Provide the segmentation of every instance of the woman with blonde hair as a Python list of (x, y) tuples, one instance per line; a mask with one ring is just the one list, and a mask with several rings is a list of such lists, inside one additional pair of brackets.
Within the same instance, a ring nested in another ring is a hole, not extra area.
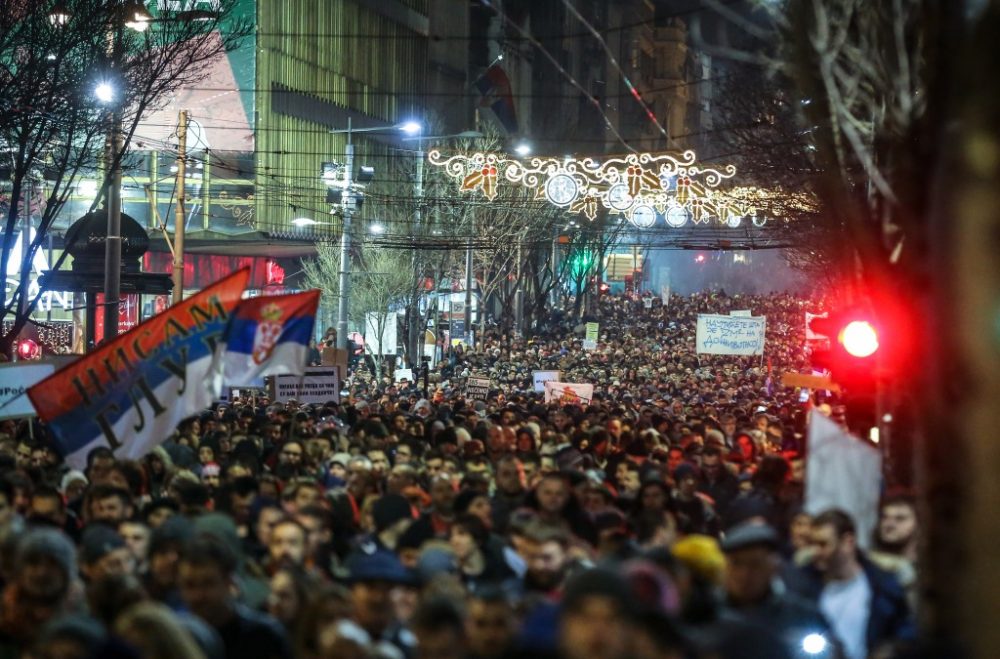
[(172, 611), (167, 606), (153, 602), (141, 602), (130, 608), (119, 617), (114, 628), (117, 635), (135, 647), (145, 659), (206, 659), (206, 654), (196, 642), (193, 636)]

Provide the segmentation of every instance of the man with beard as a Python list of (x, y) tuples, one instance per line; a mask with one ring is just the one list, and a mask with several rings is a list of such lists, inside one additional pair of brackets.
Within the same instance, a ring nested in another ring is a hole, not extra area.
[(857, 532), (853, 519), (843, 511), (831, 509), (813, 518), (810, 536), (814, 555), (812, 565), (804, 571), (805, 579), (792, 581), (801, 594), (817, 604), (843, 646), (845, 659), (862, 659), (878, 652), (882, 643), (895, 640), (911, 640), (915, 632), (903, 590), (894, 576), (880, 569), (860, 553), (857, 544)]
[(566, 531), (561, 528), (538, 523), (528, 528), (525, 535), (527, 540), (526, 554), (527, 570), (525, 574), (524, 583), (526, 591), (533, 592), (553, 601), (558, 600), (570, 565), (569, 549), (570, 539)]
[(915, 503), (912, 497), (904, 494), (891, 495), (883, 500), (880, 511), (880, 517), (875, 536), (875, 550), (869, 553), (869, 558), (879, 567), (894, 574), (906, 591), (911, 607), (915, 606), (916, 602), (917, 519)]
[(287, 517), (274, 524), (270, 536), (267, 562), (265, 568), (268, 574), (272, 576), (278, 569), (288, 566), (303, 566), (306, 559), (306, 554), (308, 533), (300, 523), (291, 517)]

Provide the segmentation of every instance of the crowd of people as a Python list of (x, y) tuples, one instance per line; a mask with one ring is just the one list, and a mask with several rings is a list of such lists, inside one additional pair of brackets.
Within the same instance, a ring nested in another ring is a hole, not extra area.
[[(914, 640), (913, 597), (917, 524), (913, 502), (905, 492), (886, 492), (873, 538), (842, 510), (803, 511), (804, 440), (809, 407), (837, 418), (838, 407), (779, 386), (780, 373), (805, 368), (804, 314), (820, 302), (791, 295), (735, 297), (714, 293), (647, 302), (638, 297), (604, 296), (590, 320), (600, 323), (597, 349), (583, 350), (584, 328), (578, 319), (558, 319), (530, 337), (487, 333), (475, 349), (456, 348), (437, 367), (429, 387), (354, 370), (339, 401), (318, 405), (271, 401), (259, 393), (220, 403), (181, 424), (173, 435), (139, 461), (118, 460), (109, 448), (93, 449), (82, 472), (69, 469), (41, 423), (0, 421), (0, 657), (300, 658), (309, 659), (556, 656), (568, 659), (661, 659), (897, 656)], [(698, 356), (694, 347), (696, 315), (743, 310), (768, 317), (764, 357)], [(533, 384), (533, 370), (559, 370), (563, 381), (594, 384), (593, 399), (546, 403)], [(489, 377), (492, 389), (478, 401), (466, 396), (465, 380)]]

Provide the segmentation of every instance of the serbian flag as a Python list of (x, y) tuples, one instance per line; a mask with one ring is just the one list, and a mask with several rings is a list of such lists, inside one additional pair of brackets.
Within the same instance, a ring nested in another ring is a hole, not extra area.
[(110, 447), (119, 459), (140, 459), (169, 436), (181, 420), (208, 407), (219, 394), (210, 378), (216, 350), (232, 313), (239, 303), (249, 277), (249, 269), (242, 269), (146, 321), (31, 387), (27, 392), (39, 416), (53, 432), (59, 450), (72, 467), (82, 469), (86, 464), (86, 455), (96, 447)]
[(252, 298), (242, 301), (230, 319), (218, 351), (218, 358), (214, 374), (220, 389), (223, 383), (234, 386), (247, 385), (264, 376), (284, 374), (303, 375), (307, 364), (309, 341), (313, 334), (321, 291), (313, 290), (302, 293)]
[(516, 134), (518, 130), (518, 124), (512, 92), (512, 85), (504, 69), (498, 64), (493, 64), (473, 83), (482, 96), (481, 106), (490, 106), (499, 121), (509, 134)]

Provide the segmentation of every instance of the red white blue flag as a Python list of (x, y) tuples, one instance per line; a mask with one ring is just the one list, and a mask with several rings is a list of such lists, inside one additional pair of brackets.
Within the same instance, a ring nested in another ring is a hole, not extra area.
[(239, 303), (249, 277), (249, 269), (242, 269), (146, 321), (31, 387), (27, 392), (39, 416), (52, 430), (61, 453), (72, 467), (83, 468), (89, 451), (98, 447), (110, 447), (116, 456), (123, 459), (139, 459), (167, 438), (183, 419), (208, 407), (220, 394), (210, 376), (218, 346), (232, 314)]
[(304, 374), (308, 355), (308, 343), (313, 334), (320, 296), (319, 290), (294, 294), (251, 298), (243, 301), (233, 313), (217, 351), (219, 357), (214, 374), (219, 386), (223, 384), (236, 386), (247, 385), (264, 376), (286, 374), (299, 375)]
[(493, 64), (473, 83), (482, 96), (480, 106), (489, 106), (509, 134), (516, 134), (518, 130), (518, 123), (510, 79), (502, 67), (498, 64)]

